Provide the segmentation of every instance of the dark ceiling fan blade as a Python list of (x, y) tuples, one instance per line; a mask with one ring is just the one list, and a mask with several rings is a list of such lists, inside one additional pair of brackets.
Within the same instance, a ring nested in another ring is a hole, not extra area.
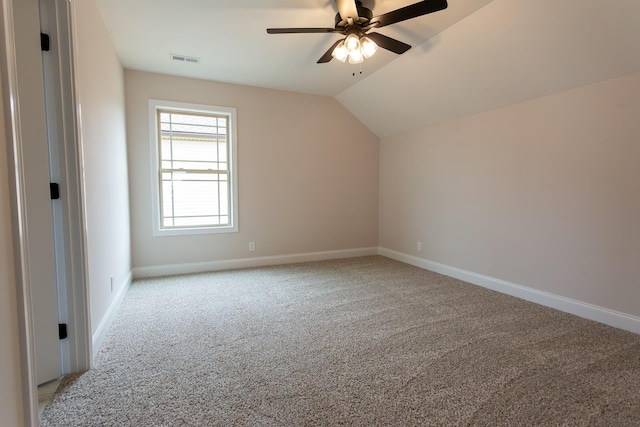
[(344, 20), (346, 20), (350, 17), (356, 20), (358, 17), (358, 12), (355, 0), (335, 0), (336, 5), (339, 12), (340, 17)]
[(448, 7), (447, 0), (426, 0), (389, 12), (371, 19), (371, 26), (378, 28), (431, 13), (445, 9)]
[(365, 35), (376, 43), (380, 47), (395, 53), (398, 54), (402, 54), (410, 49), (412, 47), (409, 45), (384, 35), (377, 33), (369, 33)]
[(268, 34), (280, 34), (303, 33), (333, 33), (337, 32), (339, 33), (344, 31), (334, 28), (270, 28), (266, 30)]
[(319, 64), (323, 63), (327, 63), (331, 61), (333, 57), (332, 54), (333, 51), (342, 40), (341, 38), (340, 40), (336, 41), (325, 53), (317, 62)]

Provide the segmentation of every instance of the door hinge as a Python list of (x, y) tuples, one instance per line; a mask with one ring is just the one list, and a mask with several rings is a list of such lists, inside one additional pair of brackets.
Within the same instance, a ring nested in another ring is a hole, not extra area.
[(40, 33), (41, 49), (43, 51), (49, 51), (50, 49), (50, 39), (49, 35), (44, 33)]
[(66, 339), (68, 337), (67, 324), (63, 323), (62, 323), (58, 325), (59, 337), (60, 340)]
[(57, 200), (61, 197), (60, 196), (59, 184), (55, 183), (50, 183), (50, 195), (52, 200)]

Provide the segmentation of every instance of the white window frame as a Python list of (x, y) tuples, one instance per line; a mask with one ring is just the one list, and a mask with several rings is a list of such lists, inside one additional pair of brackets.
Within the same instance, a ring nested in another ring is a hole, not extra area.
[[(237, 149), (237, 112), (235, 108), (178, 102), (149, 99), (148, 103), (151, 164), (151, 176), (152, 218), (153, 236), (197, 235), (202, 234), (229, 233), (238, 232), (238, 212)], [(161, 227), (161, 218), (159, 174), (160, 162), (158, 126), (158, 110), (168, 110), (189, 113), (198, 113), (224, 115), (229, 119), (229, 163), (230, 171), (229, 175), (230, 183), (230, 214), (231, 224), (223, 226), (210, 226), (166, 229)]]

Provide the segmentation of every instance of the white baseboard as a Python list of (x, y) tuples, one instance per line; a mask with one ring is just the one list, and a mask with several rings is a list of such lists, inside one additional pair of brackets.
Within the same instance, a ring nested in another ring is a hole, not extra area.
[(102, 345), (108, 331), (130, 287), (132, 280), (132, 272), (129, 272), (119, 289), (119, 290), (108, 309), (106, 313), (92, 337), (92, 347), (93, 359), (96, 356)]
[(367, 248), (363, 248), (340, 250), (295, 254), (226, 260), (166, 265), (133, 268), (133, 278), (155, 277), (169, 275), (184, 274), (233, 269), (265, 266), (272, 265), (297, 263), (364, 256), (378, 255), (378, 247), (371, 247)]
[(494, 278), (475, 273), (461, 269), (381, 247), (378, 252), (380, 255), (467, 282), (542, 305), (625, 330), (640, 334), (640, 317), (635, 316), (579, 301)]

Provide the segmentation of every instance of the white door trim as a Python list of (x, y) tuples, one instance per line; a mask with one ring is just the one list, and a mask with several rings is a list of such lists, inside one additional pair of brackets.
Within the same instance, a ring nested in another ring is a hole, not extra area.
[(2, 0), (2, 66), (3, 101), (5, 108), (5, 122), (8, 151), (9, 174), (9, 188), (11, 199), (12, 227), (14, 246), (15, 277), (17, 298), (21, 360), (22, 396), (24, 422), (26, 426), (38, 426), (38, 403), (36, 379), (35, 346), (33, 327), (33, 309), (31, 301), (31, 282), (29, 272), (29, 248), (27, 239), (25, 219), (26, 201), (24, 193), (25, 185), (22, 134), (22, 122), (21, 117), (17, 66), (13, 4), (11, 0)]

